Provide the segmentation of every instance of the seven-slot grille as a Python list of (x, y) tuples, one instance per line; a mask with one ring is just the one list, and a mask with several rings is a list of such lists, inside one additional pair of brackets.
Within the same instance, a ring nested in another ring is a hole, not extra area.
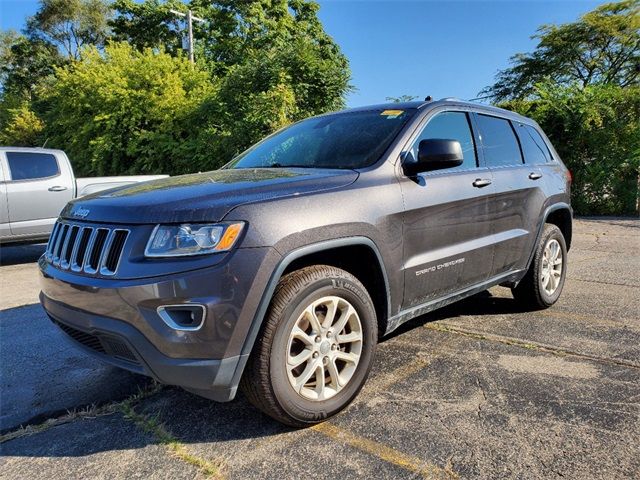
[(116, 273), (129, 232), (130, 230), (97, 226), (89, 226), (61, 221), (55, 223), (45, 254), (46, 261), (61, 269), (93, 275), (98, 274), (105, 276), (112, 276)]

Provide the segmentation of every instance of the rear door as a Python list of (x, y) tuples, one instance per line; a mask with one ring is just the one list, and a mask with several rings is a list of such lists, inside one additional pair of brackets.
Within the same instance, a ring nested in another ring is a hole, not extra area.
[(5, 151), (4, 153), (8, 176), (6, 184), (9, 219), (11, 223), (11, 231), (14, 236), (47, 234), (51, 231), (53, 224), (66, 204), (73, 196), (73, 178), (66, 163), (61, 162), (53, 152)]
[(487, 279), (491, 270), (493, 250), (491, 243), (491, 224), (488, 218), (488, 199), (493, 192), (490, 171), (482, 165), (477, 153), (477, 139), (472, 128), (470, 115), (467, 111), (445, 110), (429, 116), (409, 143), (410, 147), (402, 155), (416, 155), (420, 140), (431, 138), (452, 139), (460, 142), (464, 155), (464, 164), (458, 167), (419, 174), (416, 178), (407, 178), (400, 170), (399, 178), (405, 205), (403, 241), (404, 246), (403, 261), (405, 284), (404, 309), (410, 308), (481, 282)]
[(524, 127), (505, 118), (485, 114), (477, 113), (476, 119), (480, 133), (484, 159), (492, 173), (495, 189), (494, 194), (489, 203), (489, 211), (493, 232), (497, 240), (493, 261), (492, 276), (498, 276), (513, 271), (525, 268), (537, 233), (538, 219), (544, 203), (544, 178), (539, 167), (524, 163), (523, 148), (516, 130)]

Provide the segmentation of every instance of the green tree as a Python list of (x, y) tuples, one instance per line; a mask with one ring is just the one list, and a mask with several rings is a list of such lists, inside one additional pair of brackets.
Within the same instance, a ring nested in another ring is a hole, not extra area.
[(542, 25), (533, 37), (539, 41), (533, 53), (519, 53), (511, 58), (511, 67), (499, 72), (493, 85), (484, 89), (481, 94), (499, 101), (516, 98), (524, 98), (535, 93), (535, 85), (548, 78), (556, 84), (567, 85), (577, 83), (583, 87), (593, 84), (603, 83), (625, 87), (638, 84), (640, 80), (640, 0), (625, 0), (615, 3), (607, 3), (584, 15), (576, 22), (559, 25)]
[(116, 13), (111, 24), (117, 39), (127, 41), (139, 49), (160, 47), (174, 54), (178, 54), (181, 36), (180, 25), (169, 9), (183, 10), (192, 9), (196, 15), (207, 20), (204, 24), (194, 23), (197, 62), (215, 78), (224, 77), (229, 71), (243, 65), (263, 65), (266, 58), (276, 63), (278, 70), (274, 76), (274, 68), (269, 67), (267, 73), (259, 78), (246, 90), (247, 95), (256, 91), (266, 92), (280, 81), (282, 72), (296, 97), (300, 115), (311, 115), (342, 107), (345, 93), (350, 89), (350, 74), (348, 62), (334, 41), (326, 34), (317, 16), (318, 3), (304, 0), (261, 0), (257, 1), (211, 0), (192, 0), (186, 4), (173, 0), (163, 3), (156, 0), (146, 0), (140, 3), (133, 0), (116, 0), (114, 6)]
[(0, 37), (0, 81), (2, 85), (2, 95), (13, 95), (26, 99), (32, 99), (36, 88), (43, 79), (53, 74), (56, 66), (62, 64), (63, 60), (53, 45), (38, 39), (32, 40), (22, 35), (18, 35), (14, 32), (1, 32)]
[(62, 55), (69, 59), (79, 59), (82, 47), (90, 45), (101, 48), (109, 36), (108, 22), (112, 12), (108, 0), (40, 0), (40, 7), (36, 14), (28, 19), (25, 33), (29, 38), (41, 40), (57, 47)]
[(115, 14), (110, 23), (115, 41), (127, 41), (141, 51), (147, 48), (160, 48), (174, 55), (178, 54), (182, 47), (182, 29), (181, 19), (169, 10), (181, 11), (185, 9), (184, 3), (180, 0), (147, 0), (140, 2), (133, 0), (115, 0), (112, 5)]
[(409, 102), (417, 99), (419, 97), (412, 95), (402, 95), (398, 97), (386, 97), (387, 101), (396, 103)]
[(94, 47), (86, 48), (82, 60), (57, 70), (57, 80), (51, 87), (46, 99), (50, 107), (45, 115), (46, 125), (45, 133), (50, 145), (65, 149), (79, 174), (118, 174), (151, 172), (180, 173), (198, 169), (197, 161), (205, 155), (200, 149), (199, 133), (207, 128), (207, 120), (194, 114), (205, 99), (214, 93), (215, 88), (207, 73), (193, 66), (183, 57), (175, 57), (148, 49), (141, 52), (124, 43), (107, 45), (102, 53)]
[(564, 86), (547, 81), (536, 86), (534, 92), (535, 98), (513, 100), (500, 105), (535, 119), (547, 134), (573, 175), (572, 204), (577, 214), (605, 214), (609, 215), (637, 213), (638, 199), (638, 183), (640, 172), (640, 86), (620, 87), (612, 85)]
[(7, 107), (7, 105), (2, 105), (3, 114), (0, 121), (0, 145), (23, 146), (40, 146), (44, 127), (42, 120), (30, 109), (29, 103), (25, 102), (14, 107)]
[(350, 74), (348, 62), (334, 41), (326, 34), (317, 16), (318, 3), (302, 0), (263, 0), (248, 2), (225, 0), (192, 0), (186, 4), (170, 1), (166, 3), (150, 0), (138, 3), (133, 0), (117, 0), (114, 4), (116, 13), (111, 24), (117, 38), (128, 41), (137, 48), (163, 48), (175, 55), (180, 54), (180, 27), (170, 9), (185, 11), (188, 7), (207, 22), (193, 24), (196, 47), (196, 64), (210, 72), (212, 80), (220, 85), (219, 93), (202, 105), (200, 110), (216, 120), (215, 132), (207, 131), (208, 142), (216, 154), (211, 155), (207, 164), (212, 167), (220, 165), (273, 130), (298, 119), (342, 108), (345, 95), (350, 89)]

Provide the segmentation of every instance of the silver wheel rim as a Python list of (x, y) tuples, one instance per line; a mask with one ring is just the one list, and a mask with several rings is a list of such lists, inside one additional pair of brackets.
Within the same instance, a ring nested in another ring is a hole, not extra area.
[(327, 296), (313, 302), (301, 313), (290, 332), (287, 350), (286, 367), (288, 379), (294, 390), (303, 398), (315, 401), (322, 401), (330, 398), (337, 394), (349, 383), (355, 372), (361, 357), (363, 340), (361, 321), (354, 307), (342, 297)]
[(552, 295), (557, 289), (561, 280), (563, 265), (563, 258), (562, 249), (559, 243), (556, 239), (550, 239), (547, 243), (544, 249), (542, 261), (542, 266), (540, 276), (541, 283), (544, 290), (548, 295)]

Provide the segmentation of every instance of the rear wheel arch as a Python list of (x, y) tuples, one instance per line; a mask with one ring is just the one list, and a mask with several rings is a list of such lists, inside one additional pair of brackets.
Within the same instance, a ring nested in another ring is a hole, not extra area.
[(559, 228), (563, 235), (566, 243), (567, 250), (570, 249), (572, 237), (572, 214), (568, 205), (559, 205), (558, 207), (548, 211), (543, 223), (547, 223), (556, 225)]

